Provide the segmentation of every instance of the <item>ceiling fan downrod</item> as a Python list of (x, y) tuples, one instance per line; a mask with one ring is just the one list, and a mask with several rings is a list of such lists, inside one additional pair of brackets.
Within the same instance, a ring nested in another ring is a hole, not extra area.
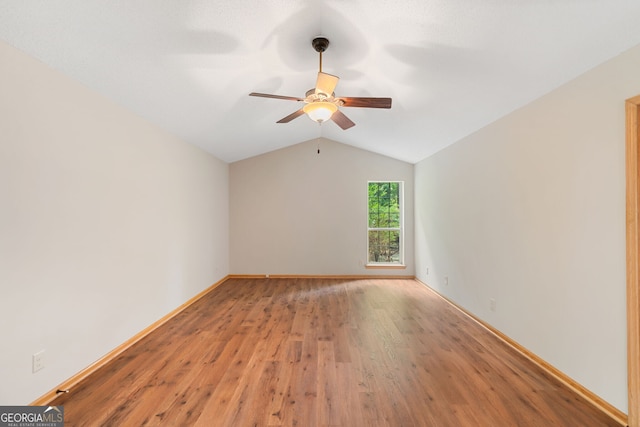
[(329, 41), (327, 38), (323, 37), (317, 37), (312, 40), (312, 45), (315, 50), (319, 53), (319, 72), (322, 72), (322, 53), (327, 49), (329, 45)]

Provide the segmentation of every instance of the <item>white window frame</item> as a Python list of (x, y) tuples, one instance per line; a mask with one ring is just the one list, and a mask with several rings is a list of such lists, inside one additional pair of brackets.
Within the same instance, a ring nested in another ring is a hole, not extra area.
[[(367, 242), (366, 249), (366, 268), (404, 268), (404, 213), (404, 181), (392, 180), (372, 180), (367, 182), (366, 192), (367, 190), (366, 225), (367, 223), (366, 237)], [(369, 228), (369, 185), (372, 183), (398, 183), (399, 201), (399, 227), (387, 228)], [(397, 262), (374, 262), (369, 260), (369, 246), (370, 242), (369, 235), (369, 231), (385, 231), (384, 230), (399, 231), (399, 257)]]

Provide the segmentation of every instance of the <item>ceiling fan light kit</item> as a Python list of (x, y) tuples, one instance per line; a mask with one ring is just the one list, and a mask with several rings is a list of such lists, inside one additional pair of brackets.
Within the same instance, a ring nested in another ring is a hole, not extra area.
[(334, 103), (323, 101), (316, 101), (318, 102), (307, 103), (303, 108), (304, 113), (306, 113), (309, 118), (314, 121), (320, 123), (324, 122), (330, 119), (334, 113), (339, 109)]
[(345, 130), (356, 124), (340, 111), (339, 107), (383, 108), (387, 109), (391, 108), (391, 98), (340, 97), (335, 97), (334, 89), (339, 81), (339, 77), (322, 72), (322, 53), (329, 47), (329, 40), (324, 37), (317, 37), (312, 40), (312, 46), (319, 54), (319, 68), (315, 88), (308, 90), (303, 98), (251, 92), (250, 96), (289, 100), (306, 103), (302, 108), (278, 121), (277, 123), (287, 123), (305, 113), (312, 120), (320, 124), (328, 120), (334, 121), (338, 126)]

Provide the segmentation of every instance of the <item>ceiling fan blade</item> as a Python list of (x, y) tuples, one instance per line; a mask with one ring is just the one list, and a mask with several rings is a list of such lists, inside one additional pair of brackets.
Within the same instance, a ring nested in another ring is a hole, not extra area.
[(341, 97), (340, 100), (343, 101), (343, 106), (346, 107), (378, 108), (384, 108), (389, 109), (391, 108), (392, 100), (391, 98), (383, 98), (361, 97)]
[(305, 100), (297, 97), (284, 96), (269, 94), (259, 93), (253, 92), (248, 95), (250, 96), (263, 97), (268, 98), (279, 99), (297, 101), (303, 101)]
[(351, 128), (351, 127), (355, 126), (355, 123), (349, 119), (346, 115), (339, 110), (336, 110), (331, 117), (331, 118), (336, 124), (344, 130)]
[(305, 114), (302, 108), (293, 113), (277, 121), (277, 123), (287, 123), (300, 116), (304, 114)]
[(328, 96), (332, 95), (339, 80), (337, 76), (321, 72), (319, 72), (318, 75), (315, 90), (316, 94), (322, 93)]

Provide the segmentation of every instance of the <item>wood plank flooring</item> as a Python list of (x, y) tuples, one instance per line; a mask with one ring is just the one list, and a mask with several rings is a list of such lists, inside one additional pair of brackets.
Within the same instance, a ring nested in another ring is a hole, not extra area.
[(620, 426), (416, 281), (397, 279), (348, 280), (344, 279), (232, 279), (225, 282), (52, 403), (65, 407), (65, 426), (303, 426), (392, 426), (545, 426)]

